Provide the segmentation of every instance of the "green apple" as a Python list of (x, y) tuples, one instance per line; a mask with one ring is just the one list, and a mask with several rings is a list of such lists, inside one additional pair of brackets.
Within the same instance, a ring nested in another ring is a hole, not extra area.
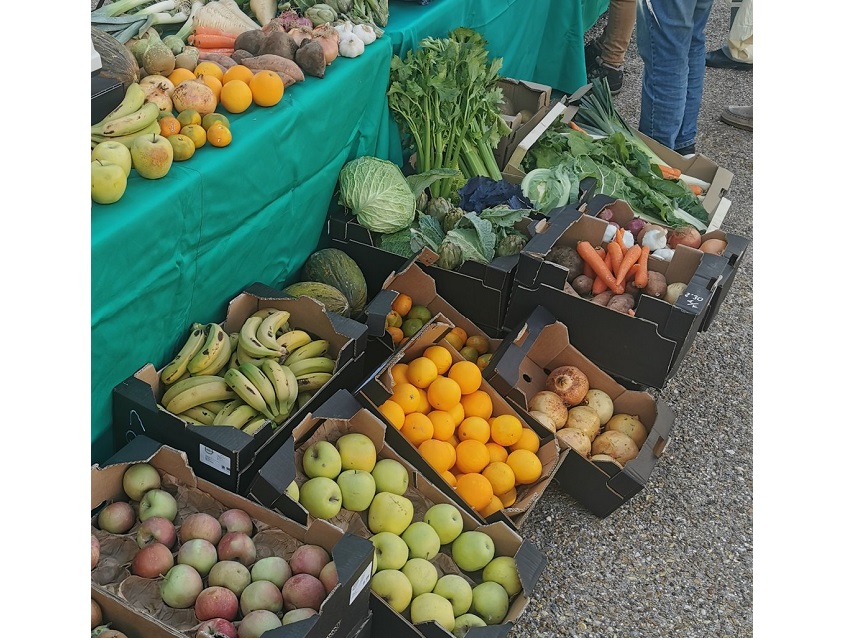
[(377, 456), (375, 446), (369, 437), (360, 433), (349, 433), (340, 437), (336, 442), (336, 446), (340, 454), (342, 465), (342, 469), (346, 470), (353, 469), (362, 470), (370, 473), (374, 468)]
[(509, 597), (506, 591), (500, 584), (491, 581), (487, 581), (479, 584), (472, 589), (472, 608), (473, 612), (480, 616), (488, 625), (495, 624), (500, 624), (505, 618), (509, 608)]
[(336, 480), (340, 488), (343, 501), (343, 508), (352, 511), (359, 512), (368, 509), (375, 495), (376, 490), (374, 478), (369, 472), (355, 469), (348, 469), (340, 473)]
[(521, 592), (522, 588), (516, 564), (514, 558), (507, 556), (500, 556), (494, 558), (483, 570), (482, 577), (484, 581), (491, 581), (496, 582), (502, 586), (507, 592), (510, 598)]
[(342, 497), (340, 488), (334, 479), (321, 476), (308, 479), (300, 489), (300, 502), (313, 518), (328, 519), (337, 515), (342, 507)]
[(474, 572), (481, 570), (493, 559), (495, 551), (494, 543), (489, 535), (479, 531), (465, 531), (456, 538), (451, 547), (451, 554), (454, 561), (463, 571)]
[(438, 554), (441, 544), (440, 538), (434, 528), (425, 522), (413, 522), (406, 529), (401, 536), (409, 548), (409, 557), (430, 560)]
[(327, 441), (318, 441), (307, 447), (303, 455), (302, 463), (304, 472), (309, 478), (322, 477), (330, 478), (334, 480), (341, 472), (341, 458), (336, 446)]
[(378, 460), (372, 472), (376, 483), (377, 492), (385, 491), (399, 495), (403, 495), (408, 488), (409, 480), (409, 475), (407, 470), (402, 464), (395, 460), (388, 458)]
[[(148, 463), (135, 463), (128, 467), (124, 473), (122, 479), (122, 485), (125, 492), (131, 500), (140, 501), (144, 494), (149, 490), (161, 487), (161, 478), (156, 468), (152, 465)], [(127, 149), (123, 144), (117, 142), (122, 148)]]
[(398, 535), (402, 534), (411, 523), (414, 513), (413, 503), (406, 497), (388, 492), (378, 492), (374, 498), (368, 510), (368, 526), (371, 532), (376, 533), (383, 531), (389, 531)]
[(412, 599), (412, 589), (411, 584), (406, 576), (401, 571), (397, 570), (386, 569), (379, 571), (372, 577), (370, 585), (372, 590), (379, 596), (383, 598), (396, 612), (401, 613), (408, 607)]
[(142, 177), (148, 179), (158, 179), (164, 177), (170, 170), (174, 155), (172, 145), (165, 136), (154, 134), (140, 135), (133, 139), (130, 148), (133, 166)]
[(404, 566), (409, 557), (409, 548), (399, 535), (386, 531), (375, 534), (369, 538), (374, 545), (375, 551), (375, 565), (378, 570), (394, 569), (399, 570)]
[(155, 516), (160, 516), (170, 521), (174, 521), (178, 512), (178, 506), (175, 497), (170, 493), (163, 489), (156, 488), (146, 491), (139, 503), (138, 512), (139, 519), (143, 522), (149, 518)]
[(468, 612), (471, 606), (473, 597), (471, 584), (463, 576), (456, 574), (446, 574), (439, 579), (432, 591), (450, 601), (453, 607), (454, 615), (458, 617)]
[(456, 624), (453, 633), (455, 637), (464, 637), (472, 627), (483, 627), (487, 626), (484, 620), (472, 613), (466, 613), (457, 617), (455, 621)]
[(294, 502), (299, 502), (299, 487), (294, 479), (288, 486), (285, 491), (286, 495), (288, 495)]
[(112, 140), (109, 140), (98, 143), (92, 150), (91, 155), (91, 161), (100, 160), (121, 166), (125, 172), (125, 176), (129, 176), (132, 166), (132, 158), (129, 148), (123, 143)]
[(432, 620), (444, 627), (447, 631), (452, 632), (455, 627), (455, 618), (451, 603), (445, 598), (433, 593), (424, 593), (414, 598), (411, 603), (410, 614), (411, 622), (415, 625)]
[(423, 593), (428, 593), (433, 591), (438, 579), (438, 573), (436, 567), (430, 562), (422, 558), (410, 558), (401, 569), (411, 583), (413, 596), (417, 596)]
[(430, 525), (437, 533), (442, 545), (452, 543), (462, 532), (464, 525), (463, 519), (461, 513), (457, 507), (449, 503), (440, 503), (434, 505), (427, 510), (424, 516), (423, 521)]
[(127, 177), (120, 165), (101, 160), (96, 160), (91, 162), (91, 200), (99, 204), (111, 204), (116, 202), (124, 195), (127, 185)]

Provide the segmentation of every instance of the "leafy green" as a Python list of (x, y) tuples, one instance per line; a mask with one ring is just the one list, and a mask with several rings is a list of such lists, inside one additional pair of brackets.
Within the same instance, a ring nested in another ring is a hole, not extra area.
[(467, 212), (452, 230), (447, 232), (447, 238), (453, 240), (462, 250), (464, 259), (488, 264), (494, 259), (497, 237), (490, 222), (481, 218), (474, 212)]
[(411, 248), (416, 254), (425, 246), (429, 247), (432, 251), (437, 251), (445, 236), (444, 232), (439, 221), (431, 215), (420, 213), (418, 216), (418, 225), (411, 228)]
[(579, 194), (579, 179), (573, 168), (574, 163), (570, 158), (568, 162), (562, 162), (550, 168), (544, 168), (534, 169), (526, 174), (521, 183), (523, 194), (535, 205), (537, 210), (546, 215), (551, 211), (556, 208), (565, 206), (570, 201), (576, 200)]
[(480, 218), (487, 220), (496, 228), (513, 227), (515, 224), (523, 219), (526, 212), (523, 210), (502, 206), (485, 209), (479, 213)]
[(457, 169), (439, 168), (435, 168), (422, 173), (410, 175), (405, 177), (406, 181), (411, 189), (416, 199), (419, 198), (426, 188), (436, 181), (443, 178), (454, 178), (462, 175)]
[(362, 156), (345, 164), (339, 175), (340, 191), (339, 202), (354, 212), (360, 224), (370, 230), (382, 233), (392, 233), (408, 227), (415, 218), (415, 196), (400, 168), (392, 162), (369, 156)]
[(411, 248), (412, 238), (411, 229), (408, 227), (394, 233), (386, 234), (382, 234), (379, 240), (379, 248), (385, 251), (410, 258), (417, 254)]

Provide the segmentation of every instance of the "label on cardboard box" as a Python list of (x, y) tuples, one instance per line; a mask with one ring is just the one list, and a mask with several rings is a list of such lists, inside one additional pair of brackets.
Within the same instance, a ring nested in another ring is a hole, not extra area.
[(229, 458), (210, 448), (200, 443), (199, 448), (199, 461), (230, 477), (231, 470), (231, 466)]
[(349, 601), (350, 605), (368, 584), (372, 575), (373, 569), (373, 562), (371, 562), (359, 577), (351, 588)]

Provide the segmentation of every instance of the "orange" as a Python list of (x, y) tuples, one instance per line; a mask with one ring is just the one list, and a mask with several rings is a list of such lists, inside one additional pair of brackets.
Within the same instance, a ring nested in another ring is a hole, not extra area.
[(465, 346), (472, 347), (478, 351), (478, 355), (484, 355), (489, 351), (490, 345), (488, 341), (484, 336), (478, 335), (473, 335), (468, 337), (465, 343)]
[(478, 511), (485, 508), (490, 502), (494, 494), (490, 483), (485, 477), (478, 473), (466, 473), (457, 478), (456, 492), (473, 508)]
[(476, 362), (479, 358), (480, 355), (476, 348), (470, 346), (466, 346), (459, 350), (460, 355), (466, 360), (476, 364)]
[(542, 473), (542, 466), (541, 462), (534, 452), (523, 449), (519, 449), (510, 453), (507, 459), (506, 463), (512, 470), (515, 475), (516, 484), (529, 484), (539, 479)]
[(196, 78), (196, 77), (193, 71), (188, 69), (182, 68), (175, 68), (172, 73), (167, 76), (169, 80), (175, 87), (183, 81), (188, 80), (192, 80)]
[(448, 438), (447, 438), (446, 442), (455, 448), (459, 443), (460, 442), (458, 438), (456, 437), (455, 432)]
[(448, 470), (449, 471), (444, 471), (439, 474), (447, 481), (450, 486), (455, 488), (457, 483), (456, 477), (452, 472)]
[(179, 120), (173, 116), (165, 116), (159, 120), (160, 130), (161, 135), (165, 137), (169, 137), (180, 133), (182, 126)]
[(492, 402), (490, 396), (484, 391), (478, 390), (461, 397), (460, 402), (462, 404), (466, 417), (477, 416), (487, 420), (492, 416), (493, 408)]
[(408, 295), (400, 292), (391, 306), (392, 310), (397, 312), (401, 316), (405, 317), (409, 312), (413, 305), (413, 299)]
[(493, 495), (486, 507), (485, 507), (477, 512), (481, 517), (485, 518), (499, 511), (504, 507), (499, 497)]
[(488, 422), (482, 418), (476, 416), (472, 416), (464, 419), (457, 429), (456, 434), (460, 441), (471, 440), (475, 440), (484, 444), (488, 442), (490, 434)]
[(465, 417), (464, 409), (460, 402), (447, 409), (447, 412), (450, 414), (454, 421), (454, 428), (457, 427), (461, 424)]
[(282, 78), (275, 72), (268, 70), (258, 70), (248, 83), (252, 94), (252, 98), (255, 104), (262, 107), (270, 107), (279, 103), (283, 96), (285, 88)]
[(476, 362), (477, 366), (482, 371), (489, 365), (493, 355), (492, 353), (486, 353), (486, 354), (479, 356)]
[(414, 412), (406, 415), (401, 432), (415, 447), (419, 447), (421, 443), (432, 438), (433, 434), (433, 430), (432, 423), (426, 415), (418, 412)]
[(491, 424), (491, 439), (496, 443), (503, 446), (510, 446), (516, 443), (521, 438), (523, 426), (521, 422), (517, 417), (510, 414), (506, 414), (495, 417)]
[(253, 103), (252, 92), (248, 84), (240, 80), (231, 80), (222, 87), (219, 100), (222, 107), (230, 113), (242, 113)]
[(487, 442), (486, 445), (490, 455), (490, 462), (505, 462), (509, 453), (506, 448), (494, 442)]
[[(403, 320), (399, 313), (392, 311), (387, 314), (386, 319), (386, 327), (392, 327), (401, 328)], [(402, 328), (401, 331), (402, 334)]]
[(466, 361), (459, 361), (452, 365), (448, 372), (447, 376), (457, 382), (463, 395), (471, 393), (479, 389), (482, 382), (482, 373), (475, 363)]
[(416, 411), (427, 414), (434, 409), (430, 404), (428, 400), (427, 391), (423, 389), (418, 389), (420, 395), (420, 399)]
[(192, 140), (196, 148), (197, 149), (205, 145), (207, 141), (207, 133), (201, 125), (202, 124), (191, 124), (182, 127), (180, 133), (186, 136)]
[(187, 160), (193, 156), (196, 149), (195, 144), (190, 138), (185, 135), (179, 133), (170, 136), (167, 138), (172, 146), (173, 150), (173, 160), (177, 162)]
[(433, 410), (427, 413), (427, 415), (433, 424), (434, 430), (434, 438), (445, 441), (454, 434), (455, 426), (453, 418), (448, 412), (439, 410)]
[(530, 451), (534, 454), (538, 452), (540, 443), (538, 435), (531, 429), (527, 427), (523, 427), (521, 436), (515, 444), (510, 445), (510, 450), (514, 451), (522, 449)]
[(456, 448), (456, 466), (460, 472), (464, 473), (481, 472), (489, 463), (489, 452), (484, 443), (474, 440), (464, 440), (459, 442)]
[(459, 405), (462, 396), (460, 387), (455, 381), (444, 376), (438, 376), (432, 381), (427, 390), (427, 395), (430, 405), (435, 409), (446, 411), (450, 411), (457, 405)]
[(202, 125), (202, 116), (196, 109), (184, 109), (176, 116), (182, 127), (193, 124)]
[(452, 355), (448, 349), (439, 345), (434, 345), (429, 347), (425, 350), (423, 355), (433, 361), (436, 365), (439, 375), (445, 375), (452, 365)]
[(248, 84), (254, 75), (253, 71), (244, 65), (238, 64), (229, 68), (225, 71), (221, 80), (223, 85), (227, 82), (235, 79), (240, 80)]
[(464, 347), (464, 340), (457, 334), (450, 332), (443, 337), (457, 352)]
[(406, 415), (416, 411), (420, 398), (420, 394), (418, 388), (407, 382), (406, 383), (398, 384), (393, 387), (391, 399), (399, 405), (403, 410)]
[(221, 67), (217, 64), (211, 61), (201, 61), (196, 66), (193, 72), (196, 78), (200, 77), (204, 75), (209, 75), (214, 77), (221, 82), (224, 76), (224, 73)]
[(198, 77), (205, 84), (212, 90), (217, 101), (218, 102), (222, 87), (222, 83), (220, 79), (213, 75), (208, 74), (204, 74)]
[(448, 335), (452, 334), (458, 336), (462, 341), (462, 346), (464, 346), (464, 343), (467, 341), (468, 335), (465, 329), (457, 326), (452, 329), (448, 332)]
[(389, 326), (385, 329), (389, 334), (392, 340), (392, 343), (396, 345), (401, 343), (404, 337), (402, 330), (398, 327)]
[(405, 363), (397, 363), (391, 367), (390, 372), (395, 385), (400, 384), (407, 383), (406, 371), (409, 366)]
[(409, 382), (420, 388), (425, 389), (437, 378), (438, 374), (436, 365), (431, 359), (421, 356), (410, 361), (406, 374)]
[(445, 442), (434, 438), (430, 438), (422, 442), (418, 447), (418, 451), (425, 460), (435, 469), (440, 472), (447, 471), (455, 462), (455, 450)]
[(481, 473), (490, 483), (496, 495), (504, 494), (515, 486), (516, 482), (515, 474), (512, 468), (506, 462), (491, 462)]
[(399, 430), (403, 426), (405, 418), (405, 414), (401, 406), (394, 401), (389, 399), (380, 405), (378, 409), (383, 416), (387, 418), (392, 425)]
[(230, 129), (221, 123), (217, 123), (210, 126), (207, 131), (207, 139), (213, 147), (223, 147), (227, 146), (231, 143), (232, 137)]
[(503, 508), (507, 508), (513, 505), (517, 498), (517, 491), (515, 487), (514, 487), (507, 492), (498, 496), (502, 503)]

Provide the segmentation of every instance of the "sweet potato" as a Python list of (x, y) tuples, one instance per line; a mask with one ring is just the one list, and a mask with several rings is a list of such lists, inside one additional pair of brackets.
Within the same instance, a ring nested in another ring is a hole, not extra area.
[(243, 61), (249, 58), (255, 57), (255, 54), (247, 50), (243, 49), (235, 49), (234, 53), (231, 54), (231, 58), (235, 61), (236, 64), (243, 64)]
[(201, 52), (199, 55), (199, 60), (213, 61), (221, 67), (227, 70), (229, 68), (236, 65), (237, 63), (231, 56), (220, 53), (209, 53)]
[(601, 306), (606, 306), (610, 301), (614, 295), (614, 291), (607, 290), (595, 296), (590, 301)]
[(268, 70), (283, 73), (293, 78), (294, 82), (300, 82), (304, 80), (304, 73), (297, 63), (284, 57), (273, 54), (265, 54), (243, 59), (242, 64), (250, 69), (254, 71), (261, 70)]

